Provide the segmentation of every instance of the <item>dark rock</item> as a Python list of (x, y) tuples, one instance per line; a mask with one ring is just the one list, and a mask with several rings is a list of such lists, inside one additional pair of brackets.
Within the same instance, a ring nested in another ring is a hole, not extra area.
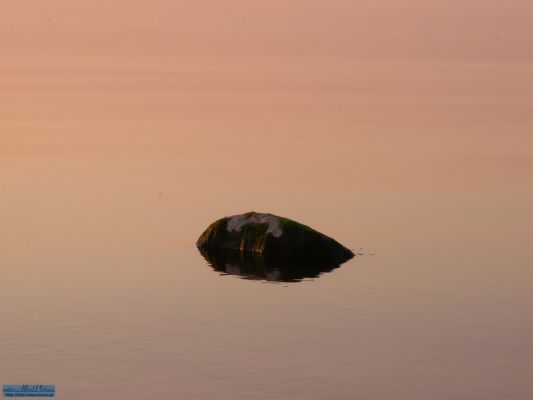
[(217, 265), (228, 264), (224, 260), (222, 264), (216, 260), (231, 259), (230, 265), (235, 265), (235, 259), (247, 261), (240, 264), (245, 274), (250, 268), (263, 271), (258, 275), (264, 278), (268, 271), (277, 270), (282, 272), (293, 271), (295, 276), (307, 277), (304, 268), (310, 271), (312, 277), (323, 271), (330, 270), (353, 257), (354, 253), (333, 239), (304, 225), (289, 219), (269, 214), (251, 212), (223, 218), (214, 222), (205, 230), (197, 241), (197, 246), (216, 270)]

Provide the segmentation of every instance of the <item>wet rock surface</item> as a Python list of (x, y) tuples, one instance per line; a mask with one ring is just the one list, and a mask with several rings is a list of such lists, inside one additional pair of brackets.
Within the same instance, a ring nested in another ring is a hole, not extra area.
[(333, 239), (307, 226), (284, 217), (263, 213), (250, 212), (242, 214), (221, 218), (210, 225), (202, 234), (197, 242), (197, 247), (214, 269), (224, 273), (247, 276), (248, 278), (287, 281), (298, 280), (317, 276), (322, 272), (330, 271), (354, 256), (353, 252)]

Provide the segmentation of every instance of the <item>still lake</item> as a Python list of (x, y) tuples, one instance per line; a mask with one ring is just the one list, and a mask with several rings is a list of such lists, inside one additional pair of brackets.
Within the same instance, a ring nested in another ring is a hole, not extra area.
[[(156, 69), (73, 64), (68, 70), (52, 64), (48, 69), (3, 69), (4, 95), (0, 136), (0, 384), (56, 384), (57, 399), (204, 399), (527, 400), (533, 397), (533, 318), (533, 254), (533, 155), (531, 133), (532, 80), (529, 65), (474, 62), (358, 62), (343, 59), (321, 64), (299, 61), (265, 64), (262, 60), (215, 64), (197, 60), (193, 66)], [(199, 235), (215, 218), (250, 211), (269, 212), (295, 219), (329, 235), (362, 255), (319, 277), (291, 283), (243, 279), (213, 271), (194, 246)]]

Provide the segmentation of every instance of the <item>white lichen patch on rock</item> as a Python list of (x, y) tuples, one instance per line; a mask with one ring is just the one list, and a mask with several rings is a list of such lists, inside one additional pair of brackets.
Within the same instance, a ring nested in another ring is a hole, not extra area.
[(268, 224), (268, 228), (266, 232), (271, 234), (276, 238), (280, 237), (284, 233), (280, 225), (280, 222), (278, 217), (269, 214), (255, 213), (250, 214), (242, 214), (228, 217), (227, 228), (228, 232), (236, 231), (240, 232), (242, 227), (247, 224), (252, 223), (264, 224)]

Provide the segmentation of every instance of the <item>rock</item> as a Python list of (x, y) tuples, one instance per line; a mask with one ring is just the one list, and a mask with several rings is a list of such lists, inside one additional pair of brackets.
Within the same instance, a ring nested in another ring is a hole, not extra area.
[(270, 214), (251, 212), (244, 214), (231, 216), (220, 219), (211, 224), (202, 234), (196, 244), (204, 256), (209, 259), (220, 258), (220, 253), (238, 253), (262, 257), (267, 263), (292, 263), (292, 265), (320, 265), (330, 269), (352, 258), (354, 253), (333, 239), (309, 227), (292, 220)]

